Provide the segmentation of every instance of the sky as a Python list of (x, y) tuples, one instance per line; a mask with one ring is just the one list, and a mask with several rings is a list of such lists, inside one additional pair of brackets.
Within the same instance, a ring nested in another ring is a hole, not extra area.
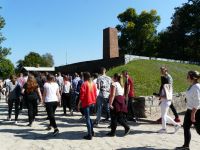
[(3, 42), (2, 46), (9, 48), (11, 48), (11, 53), (8, 57), (16, 67), (16, 62), (32, 51), (41, 54), (51, 53), (53, 55), (55, 67), (56, 66), (91, 60), (102, 59), (103, 53), (103, 29), (110, 27), (114, 27), (120, 23), (117, 18), (118, 14), (122, 13), (128, 8), (134, 8), (139, 15), (144, 10), (149, 11), (153, 9), (157, 9), (157, 13), (161, 18), (161, 22), (157, 29), (158, 32), (165, 29), (170, 25), (172, 16), (174, 12), (174, 7), (179, 7), (189, 0), (0, 0), (0, 5), (3, 9), (0, 9), (0, 15), (6, 20), (6, 26), (1, 31), (4, 37), (6, 37), (6, 41)]

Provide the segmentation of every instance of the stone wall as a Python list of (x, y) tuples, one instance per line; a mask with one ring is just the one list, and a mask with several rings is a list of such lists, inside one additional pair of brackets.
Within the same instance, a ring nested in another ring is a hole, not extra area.
[[(136, 111), (136, 115), (139, 117), (143, 118), (156, 116), (160, 116), (160, 110), (159, 101), (157, 97), (153, 96), (147, 96), (145, 97), (139, 97), (135, 98), (133, 105), (133, 106)], [(177, 111), (177, 112), (181, 112), (186, 110), (185, 93), (178, 93), (173, 95), (173, 103)], [(171, 110), (170, 109), (170, 114), (172, 114)]]

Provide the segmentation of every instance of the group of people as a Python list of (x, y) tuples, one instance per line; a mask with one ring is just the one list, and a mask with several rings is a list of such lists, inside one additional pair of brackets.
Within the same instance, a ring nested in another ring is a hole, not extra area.
[[(112, 78), (106, 75), (106, 69), (102, 67), (100, 70), (100, 75), (96, 74), (91, 75), (88, 71), (80, 74), (75, 73), (73, 78), (68, 75), (62, 75), (59, 73), (54, 75), (50, 74), (40, 74), (36, 73), (30, 74), (20, 74), (18, 78), (13, 74), (6, 82), (0, 84), (1, 92), (7, 96), (8, 108), (8, 120), (11, 120), (11, 116), (13, 105), (15, 103), (15, 123), (18, 123), (19, 108), (22, 108), (24, 104), (28, 110), (28, 126), (32, 126), (36, 115), (38, 115), (38, 104), (39, 102), (45, 106), (48, 118), (50, 122), (46, 129), (47, 130), (54, 128), (53, 136), (56, 136), (59, 132), (55, 118), (55, 114), (56, 110), (59, 105), (63, 107), (63, 114), (67, 115), (67, 107), (69, 110), (69, 115), (73, 115), (73, 111), (80, 111), (85, 118), (88, 132), (83, 138), (86, 139), (91, 140), (95, 134), (93, 128), (94, 126), (98, 126), (101, 121), (110, 121), (110, 125), (111, 131), (106, 134), (108, 136), (115, 136), (118, 123), (124, 127), (124, 136), (130, 133), (130, 127), (127, 123), (127, 120), (137, 122), (136, 114), (133, 106), (134, 96), (134, 83), (132, 78), (125, 69), (121, 74), (115, 73)], [(179, 149), (189, 149), (191, 137), (190, 129), (192, 124), (194, 124), (197, 131), (200, 135), (200, 85), (198, 82), (200, 75), (198, 71), (189, 71), (187, 76), (190, 86), (186, 91), (187, 109), (183, 124), (185, 141), (183, 146), (176, 148)], [(181, 128), (179, 116), (172, 102), (173, 88), (173, 80), (166, 67), (160, 67), (161, 75), (161, 84), (159, 92), (154, 94), (160, 100), (161, 114), (161, 118), (157, 121), (162, 122), (162, 128), (157, 132), (162, 133), (167, 133), (166, 125), (168, 121), (175, 126), (175, 133)], [(167, 114), (170, 107), (175, 115), (175, 119), (173, 119)], [(96, 118), (93, 123), (91, 117), (91, 113), (96, 113)], [(102, 115), (103, 111), (106, 119), (101, 119)]]

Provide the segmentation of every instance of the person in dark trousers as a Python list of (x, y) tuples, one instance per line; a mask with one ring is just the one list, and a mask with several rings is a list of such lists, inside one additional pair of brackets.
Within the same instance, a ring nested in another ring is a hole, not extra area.
[[(168, 74), (168, 69), (164, 66), (163, 65), (160, 69), (161, 75), (161, 81), (163, 76), (164, 77), (168, 79), (169, 84), (172, 84), (173, 87), (173, 79), (169, 73)], [(176, 122), (180, 122), (179, 116), (173, 104), (173, 101), (170, 106), (170, 108), (172, 111), (175, 117), (174, 121)], [(162, 118), (160, 118), (155, 122), (161, 123), (162, 122)], [(162, 85), (161, 84), (159, 94), (160, 94), (162, 87), (161, 89)]]
[(189, 71), (187, 75), (187, 79), (190, 85), (186, 92), (187, 110), (185, 114), (183, 126), (184, 132), (184, 142), (183, 146), (175, 148), (178, 150), (189, 150), (190, 148), (189, 149), (191, 138), (191, 134), (190, 129), (193, 123), (198, 134), (200, 135), (200, 84), (198, 81), (200, 78), (200, 73), (197, 71)]
[(71, 112), (70, 98), (71, 86), (71, 81), (70, 83), (69, 78), (68, 76), (64, 76), (63, 80), (64, 79), (62, 84), (61, 91), (62, 95), (61, 96), (64, 115), (66, 115), (66, 110), (67, 106), (69, 108), (69, 112)]
[(49, 121), (50, 121), (50, 123), (46, 130), (51, 130), (52, 126), (54, 129), (53, 136), (56, 136), (59, 132), (59, 130), (58, 130), (55, 118), (55, 112), (58, 105), (60, 105), (60, 98), (61, 98), (60, 96), (59, 87), (57, 83), (56, 83), (53, 75), (49, 74), (47, 76), (47, 81), (44, 85), (43, 102), (44, 103), (45, 103), (47, 113)]
[(125, 92), (124, 92), (125, 94), (126, 102), (128, 105), (128, 111), (127, 120), (135, 122), (137, 122), (135, 111), (133, 107), (134, 95), (135, 97), (134, 88), (134, 83), (133, 79), (129, 76), (128, 71), (124, 70), (125, 71), (122, 71), (123, 76), (125, 79), (125, 89), (124, 87)]
[(105, 135), (113, 137), (116, 133), (117, 123), (119, 123), (124, 127), (125, 131), (124, 135), (125, 135), (129, 134), (130, 130), (130, 128), (125, 121), (124, 114), (125, 113), (127, 113), (127, 107), (125, 103), (124, 91), (123, 86), (123, 81), (122, 76), (118, 74), (114, 74), (113, 78), (113, 82), (111, 86), (111, 91), (109, 99), (109, 105), (111, 112), (111, 131)]
[(15, 102), (15, 124), (18, 124), (18, 121), (17, 123), (19, 113), (20, 97), (19, 99), (21, 92), (21, 88), (17, 81), (17, 79), (15, 75), (12, 75), (10, 78), (10, 80), (12, 81), (8, 82), (6, 89), (7, 87), (8, 95), (8, 119), (10, 122), (11, 118), (11, 117), (13, 105)]
[(27, 102), (28, 114), (28, 118), (29, 122), (27, 126), (30, 126), (31, 127), (34, 120), (35, 120), (35, 116), (37, 115), (37, 111), (38, 103), (37, 101), (39, 96), (40, 101), (42, 101), (42, 97), (39, 86), (34, 76), (33, 75), (29, 75), (28, 78), (27, 83), (25, 83), (24, 88), (23, 87), (24, 93), (23, 91), (25, 100)]

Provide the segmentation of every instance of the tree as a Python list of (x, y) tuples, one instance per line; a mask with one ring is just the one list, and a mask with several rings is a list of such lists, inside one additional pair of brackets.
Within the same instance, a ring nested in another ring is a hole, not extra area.
[(162, 33), (160, 33), (160, 40), (159, 49), (165, 49), (160, 54), (164, 56), (166, 56), (167, 52), (171, 54), (169, 57), (177, 59), (195, 61), (200, 61), (200, 9), (200, 1), (198, 0), (190, 0), (186, 3), (185, 3), (180, 7), (175, 8), (175, 12), (172, 17), (171, 27), (170, 25), (167, 29), (167, 30)]
[(4, 78), (4, 79), (15, 73), (14, 70), (15, 69), (13, 64), (12, 63), (9, 59), (5, 59), (5, 58), (1, 60), (0, 65), (0, 76)]
[(115, 27), (118, 29), (119, 35), (119, 46), (121, 50), (125, 53), (139, 55), (153, 55), (153, 51), (155, 51), (155, 44), (153, 44), (157, 41), (156, 32), (157, 34), (156, 28), (157, 26), (160, 22), (160, 18), (157, 14), (156, 10), (152, 10), (149, 12), (143, 11), (138, 15), (135, 10), (136, 9), (130, 8), (129, 7), (126, 11), (118, 15), (118, 18), (121, 23)]
[(39, 65), (41, 67), (52, 67), (54, 63), (53, 58), (53, 56), (49, 53), (43, 54), (45, 55), (40, 56), (40, 54), (34, 52), (30, 52), (29, 54), (24, 57), (24, 60), (19, 60), (17, 63), (17, 70), (20, 71), (24, 66), (37, 67)]
[[(4, 18), (0, 15), (0, 76), (4, 78), (5, 78), (14, 73), (14, 66), (11, 62), (10, 60), (6, 59), (6, 56), (10, 54), (11, 54), (11, 50), (10, 48), (6, 48), (1, 46), (4, 40), (5, 42), (6, 38), (2, 35), (1, 31), (4, 27), (5, 26), (5, 22)], [(0, 8), (1, 10), (1, 6)]]
[(42, 55), (42, 61), (43, 59), (42, 64), (42, 65), (48, 67), (52, 67), (54, 64), (53, 56), (49, 53), (45, 53), (47, 54)]

